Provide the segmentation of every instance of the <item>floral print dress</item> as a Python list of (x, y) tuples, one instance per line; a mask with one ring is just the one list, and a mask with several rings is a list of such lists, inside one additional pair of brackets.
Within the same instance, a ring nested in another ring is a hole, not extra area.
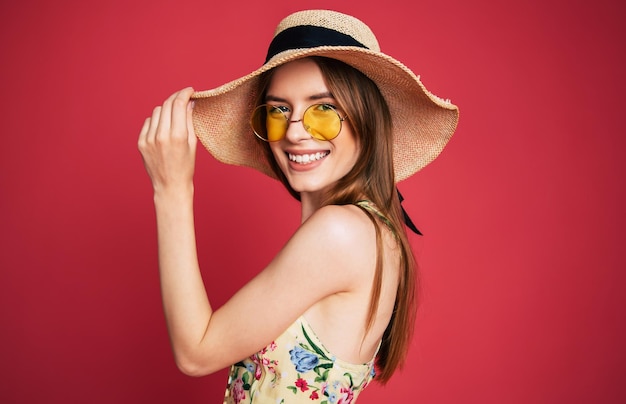
[(301, 316), (278, 338), (258, 353), (235, 364), (231, 368), (224, 404), (239, 403), (275, 404), (306, 403), (333, 404), (345, 404), (354, 403), (359, 394), (374, 379), (374, 357), (370, 362), (363, 364), (351, 364), (334, 357), (323, 345), (309, 325), (305, 318)]

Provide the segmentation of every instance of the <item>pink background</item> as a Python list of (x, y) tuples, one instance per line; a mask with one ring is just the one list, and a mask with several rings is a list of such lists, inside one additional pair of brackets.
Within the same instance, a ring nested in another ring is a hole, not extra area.
[[(433, 92), (456, 103), (461, 109), (460, 127), (439, 160), (400, 185), (407, 208), (426, 237), (414, 239), (423, 279), (418, 329), (406, 366), (385, 388), (374, 384), (362, 397), (361, 403), (625, 403), (625, 262), (623, 248), (625, 194), (624, 43), (623, 6), (617, 1), (420, 1), (216, 2), (212, 1), (25, 1), (0, 4), (0, 131), (0, 403), (220, 402), (226, 380), (225, 371), (198, 380), (180, 374), (173, 363), (161, 308), (157, 273), (155, 228), (150, 185), (135, 144), (143, 119), (172, 92), (187, 85), (206, 90), (245, 74), (261, 64), (276, 22), (292, 11), (307, 7), (331, 8), (357, 15), (374, 29), (384, 50), (410, 66)], [(216, 306), (264, 266), (298, 224), (298, 206), (278, 184), (249, 169), (220, 165), (203, 148), (198, 154), (197, 217), (200, 257), (211, 298)], [(306, 279), (301, 287), (313, 287), (322, 279)]]

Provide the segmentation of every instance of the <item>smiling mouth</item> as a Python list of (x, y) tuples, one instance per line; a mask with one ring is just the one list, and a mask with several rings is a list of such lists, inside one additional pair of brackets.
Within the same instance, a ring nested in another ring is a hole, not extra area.
[(331, 153), (328, 151), (323, 151), (325, 152), (320, 152), (308, 154), (295, 154), (287, 153), (288, 158), (289, 160), (298, 164), (309, 164), (322, 159), (329, 155)]

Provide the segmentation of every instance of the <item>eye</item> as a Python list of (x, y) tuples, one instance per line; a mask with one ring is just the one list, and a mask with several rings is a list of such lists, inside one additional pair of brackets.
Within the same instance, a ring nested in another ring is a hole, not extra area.
[(325, 104), (317, 104), (315, 108), (316, 109), (319, 111), (336, 111), (337, 109), (337, 107), (331, 104), (323, 103)]
[(284, 105), (269, 105), (268, 108), (268, 112), (273, 114), (277, 114), (281, 113), (285, 114), (289, 112), (290, 112), (290, 108)]

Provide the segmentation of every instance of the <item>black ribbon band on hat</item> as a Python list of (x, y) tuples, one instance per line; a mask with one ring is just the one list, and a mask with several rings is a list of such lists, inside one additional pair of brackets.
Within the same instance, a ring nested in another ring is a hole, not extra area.
[[(417, 228), (410, 218), (402, 205), (401, 204), (401, 208), (406, 226), (415, 233), (419, 235), (423, 235)], [(399, 189), (396, 188), (400, 203), (402, 203), (404, 199), (399, 190)]]
[(267, 56), (265, 61), (266, 63), (275, 55), (286, 50), (295, 49), (312, 48), (322, 46), (354, 46), (364, 48), (368, 48), (350, 36), (331, 29), (317, 26), (304, 25), (285, 29), (274, 37), (268, 49)]

